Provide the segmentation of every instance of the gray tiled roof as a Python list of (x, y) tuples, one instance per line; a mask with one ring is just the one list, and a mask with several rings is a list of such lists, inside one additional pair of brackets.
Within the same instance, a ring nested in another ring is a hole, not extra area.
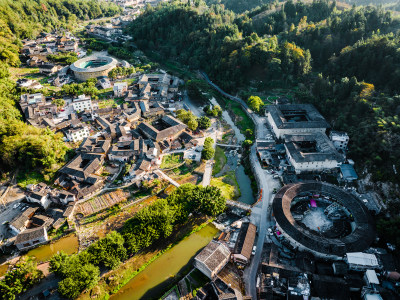
[[(314, 106), (310, 104), (291, 104), (289, 105), (269, 105), (267, 108), (276, 125), (279, 129), (302, 128), (331, 128), (327, 122)], [(300, 122), (290, 122), (286, 121), (285, 117), (283, 112), (289, 112), (291, 111), (301, 111), (306, 113), (308, 120)]]
[(33, 240), (40, 238), (45, 236), (46, 232), (46, 230), (44, 226), (41, 227), (32, 229), (28, 229), (21, 233), (16, 237), (15, 244), (20, 244)]
[[(306, 162), (310, 162), (330, 160), (335, 160), (338, 162), (344, 162), (344, 157), (340, 154), (338, 152), (332, 143), (325, 134), (319, 133), (311, 133), (309, 134), (305, 134), (285, 135), (285, 146), (290, 154), (296, 162), (302, 163)], [(317, 152), (313, 152), (307, 153), (302, 151), (300, 147), (296, 146), (298, 142), (315, 142), (316, 144)]]
[[(351, 194), (346, 192), (340, 188), (330, 184), (314, 181), (285, 185), (275, 196), (272, 207), (274, 216), (278, 226), (286, 233), (299, 243), (312, 250), (325, 254), (341, 256), (348, 252), (356, 252), (366, 250), (375, 238), (375, 231), (372, 225), (373, 223), (370, 215), (366, 207), (356, 198)], [(339, 238), (327, 238), (316, 234), (298, 224), (294, 219), (290, 210), (292, 199), (302, 192), (316, 192), (331, 196), (349, 210), (353, 217), (356, 225), (354, 229), (349, 235)]]
[(215, 241), (211, 241), (195, 258), (198, 262), (203, 263), (210, 271), (214, 271), (221, 263), (223, 261), (228, 258), (229, 258), (230, 254), (230, 251), (222, 244)]

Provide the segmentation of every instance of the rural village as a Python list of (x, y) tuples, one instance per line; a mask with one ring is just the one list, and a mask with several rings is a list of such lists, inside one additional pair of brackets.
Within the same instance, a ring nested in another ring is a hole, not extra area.
[[(194, 100), (188, 82), (166, 68), (139, 63), (135, 66), (104, 51), (92, 51), (76, 36), (67, 30), (41, 34), (36, 40), (23, 40), (21, 55), (26, 73), (16, 77), (17, 86), (24, 91), (18, 103), (27, 124), (60, 134), (68, 148), (69, 160), (51, 178), (41, 179), (29, 178), (19, 183), (15, 177), (0, 188), (0, 246), (7, 259), (0, 261), (0, 278), (24, 256), (35, 256), (46, 279), (17, 299), (57, 298), (57, 281), (49, 271), (49, 258), (60, 250), (72, 254), (85, 249), (111, 232), (119, 229), (141, 209), (168, 197), (174, 190), (186, 184), (218, 187), (226, 200), (226, 211), (214, 218), (204, 218), (201, 230), (181, 241), (186, 244), (187, 260), (177, 258), (176, 277), (167, 279), (154, 294), (138, 294), (130, 298), (134, 284), (122, 287), (111, 299), (154, 298), (171, 299), (350, 299), (355, 295), (365, 300), (397, 299), (400, 274), (396, 271), (393, 244), (381, 245), (375, 231), (373, 217), (384, 209), (384, 203), (359, 180), (354, 161), (348, 155), (349, 134), (334, 130), (313, 104), (299, 104), (294, 97), (282, 94), (264, 99), (265, 105), (257, 114), (239, 97), (225, 93), (200, 70), (196, 76), (207, 84), (208, 90), (200, 91), (209, 101), (200, 103)], [(109, 42), (128, 42), (133, 39), (123, 29), (148, 2), (114, 0), (125, 9), (123, 14), (104, 23), (85, 25), (84, 34)], [(242, 110), (240, 115), (226, 111), (216, 94), (234, 103)], [(239, 128), (237, 123), (246, 117), (255, 125), (250, 129)], [(187, 240), (204, 232), (198, 243)], [(115, 276), (101, 274), (112, 281)]]

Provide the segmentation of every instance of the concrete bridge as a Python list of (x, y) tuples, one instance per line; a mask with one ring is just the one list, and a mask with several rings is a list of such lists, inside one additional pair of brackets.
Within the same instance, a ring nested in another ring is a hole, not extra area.
[(227, 200), (226, 203), (227, 205), (237, 207), (244, 210), (251, 210), (252, 208), (252, 206), (244, 203), (230, 200)]
[(235, 148), (239, 149), (243, 147), (240, 145), (236, 145), (224, 144), (216, 143), (217, 146), (231, 148)]

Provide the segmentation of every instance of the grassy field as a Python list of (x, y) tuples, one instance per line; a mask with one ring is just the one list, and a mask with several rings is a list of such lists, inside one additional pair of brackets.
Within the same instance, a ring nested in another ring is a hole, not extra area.
[(187, 161), (185, 164), (182, 164), (178, 167), (171, 170), (166, 171), (167, 175), (169, 176), (180, 184), (189, 183), (197, 184), (199, 177), (197, 174), (194, 174), (197, 167), (198, 168), (199, 167), (199, 163), (193, 161), (189, 164)]
[(216, 148), (214, 160), (215, 160), (215, 163), (213, 169), (212, 175), (214, 175), (218, 174), (222, 170), (225, 165), (227, 161), (227, 158), (222, 148), (218, 146)]
[(38, 77), (46, 77), (39, 73), (39, 68), (16, 68), (10, 67), (12, 68), (9, 68), (11, 75), (11, 77), (14, 81), (15, 80), (21, 77), (29, 78), (39, 80), (41, 79)]
[(115, 101), (112, 99), (108, 99), (110, 100), (106, 100), (100, 101), (98, 103), (99, 109), (110, 107), (116, 105)]
[(16, 179), (17, 179), (17, 183), (20, 187), (25, 188), (26, 188), (27, 185), (32, 184), (37, 184), (45, 181), (43, 175), (40, 173), (36, 171), (26, 172), (21, 172), (23, 171), (19, 172)]
[(246, 129), (250, 129), (254, 132), (255, 127), (253, 122), (252, 120), (246, 113), (238, 103), (228, 100), (228, 109), (232, 112), (235, 117), (234, 121), (241, 131), (244, 134)]
[(211, 179), (211, 181), (210, 185), (213, 186), (217, 187), (221, 190), (222, 194), (225, 198), (230, 200), (234, 200), (240, 197), (240, 191), (239, 186), (236, 180), (235, 172), (234, 171), (230, 171), (225, 175), (220, 177), (214, 178)]
[(163, 169), (170, 169), (176, 167), (183, 162), (183, 155), (182, 153), (179, 153), (175, 154), (165, 155), (162, 160), (162, 162), (160, 168)]

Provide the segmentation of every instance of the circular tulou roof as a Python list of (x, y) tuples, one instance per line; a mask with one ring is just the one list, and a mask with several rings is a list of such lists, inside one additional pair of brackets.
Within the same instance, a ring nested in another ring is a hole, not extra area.
[[(84, 58), (77, 61), (70, 66), (70, 69), (75, 72), (99, 72), (104, 71), (108, 69), (117, 65), (118, 61), (115, 59), (111, 57), (107, 56), (91, 56)], [(92, 67), (88, 67), (94, 64), (99, 66)]]
[[(372, 218), (367, 209), (355, 196), (333, 185), (315, 181), (304, 182), (286, 185), (275, 195), (272, 206), (273, 212), (277, 225), (288, 235), (297, 242), (305, 247), (317, 252), (328, 255), (342, 256), (348, 252), (357, 252), (365, 250), (372, 243), (375, 238), (375, 232)], [(299, 225), (294, 219), (291, 212), (291, 201), (298, 195), (304, 192), (317, 192), (334, 198), (351, 213), (354, 219), (355, 227), (349, 235), (339, 238), (329, 238), (321, 236)]]

